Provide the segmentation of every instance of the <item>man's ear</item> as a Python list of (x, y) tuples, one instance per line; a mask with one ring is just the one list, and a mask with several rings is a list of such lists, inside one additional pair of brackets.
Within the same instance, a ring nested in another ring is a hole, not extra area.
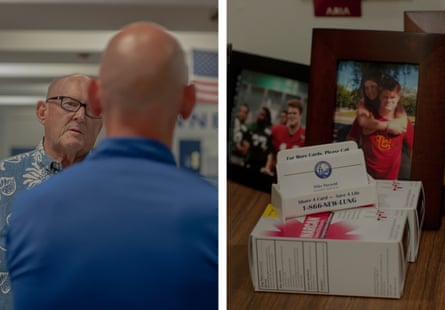
[(39, 120), (40, 123), (43, 124), (45, 123), (47, 115), (46, 116), (47, 110), (47, 105), (45, 101), (39, 100), (36, 105), (36, 115)]
[(88, 102), (92, 111), (94, 115), (99, 116), (102, 112), (101, 96), (100, 91), (99, 84), (100, 84), (99, 80), (96, 79), (92, 79), (89, 84), (88, 87)]
[(183, 100), (181, 108), (180, 113), (183, 119), (188, 119), (190, 116), (192, 112), (196, 102), (196, 90), (194, 85), (192, 84), (191, 84), (184, 87), (184, 93)]

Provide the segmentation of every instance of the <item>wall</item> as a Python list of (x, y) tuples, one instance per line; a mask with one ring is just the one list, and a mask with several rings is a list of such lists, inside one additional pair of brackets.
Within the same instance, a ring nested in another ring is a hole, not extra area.
[(227, 43), (232, 43), (233, 49), (310, 65), (311, 38), (313, 28), (337, 28), (403, 31), (403, 12), (421, 10), (445, 10), (445, 0), (362, 0), (362, 17), (339, 18), (335, 17), (314, 17), (312, 0), (280, 0), (276, 1), (262, 0), (227, 0)]
[(11, 106), (0, 106), (0, 158), (4, 158), (10, 155), (11, 150), (15, 148), (28, 148), (31, 146), (35, 146), (40, 140), (42, 138), (43, 130), (35, 114), (35, 107), (21, 106), (17, 107)]

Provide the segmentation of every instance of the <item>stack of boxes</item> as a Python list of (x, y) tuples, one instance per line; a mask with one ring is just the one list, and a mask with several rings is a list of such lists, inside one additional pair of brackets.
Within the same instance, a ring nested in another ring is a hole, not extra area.
[[(424, 214), (424, 199), (422, 183), (418, 181), (394, 181), (372, 180), (363, 170), (364, 162), (363, 155), (350, 142), (346, 142), (279, 152), (278, 161), (278, 183), (272, 186), (272, 203), (268, 206), (251, 234), (249, 248), (250, 271), (254, 288), (258, 291), (266, 291), (398, 298), (402, 296), (408, 262), (414, 262), (417, 256)], [(356, 167), (345, 166), (339, 157), (356, 157), (354, 161), (349, 161)], [(320, 174), (324, 177), (317, 181), (311, 174), (311, 169), (314, 175)], [(303, 182), (305, 191), (297, 190)], [(321, 161), (325, 167), (316, 168)]]

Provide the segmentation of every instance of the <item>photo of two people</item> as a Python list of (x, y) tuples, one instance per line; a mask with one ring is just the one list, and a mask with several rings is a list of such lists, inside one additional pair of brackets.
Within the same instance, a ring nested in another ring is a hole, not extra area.
[(357, 142), (364, 152), (368, 174), (377, 179), (409, 179), (410, 175), (411, 159), (414, 140), (414, 132), (418, 77), (418, 66), (410, 64), (381, 63), (350, 61), (340, 61), (338, 65), (337, 78), (336, 110), (334, 116), (334, 142), (353, 140)]

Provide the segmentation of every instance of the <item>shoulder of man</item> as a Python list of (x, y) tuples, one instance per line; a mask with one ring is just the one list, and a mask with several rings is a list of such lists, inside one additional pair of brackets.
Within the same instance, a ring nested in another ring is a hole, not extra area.
[(11, 156), (0, 161), (0, 176), (6, 176), (15, 175), (23, 171), (25, 167), (29, 166), (33, 160), (37, 160), (33, 154), (36, 154), (36, 150), (26, 152), (22, 153)]

